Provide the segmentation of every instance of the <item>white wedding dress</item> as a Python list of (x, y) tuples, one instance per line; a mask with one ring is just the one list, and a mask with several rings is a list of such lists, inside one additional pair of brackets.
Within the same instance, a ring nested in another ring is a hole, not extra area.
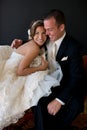
[[(54, 73), (49, 74), (49, 70), (41, 71), (36, 72), (31, 74), (27, 76), (17, 76), (16, 74), (17, 68), (19, 64), (23, 57), (23, 55), (17, 53), (9, 46), (0, 46), (0, 130), (9, 125), (12, 123), (16, 123), (20, 117), (21, 118), (23, 116), (25, 111), (31, 107), (37, 105), (39, 99), (44, 96), (48, 96), (51, 92), (51, 87), (54, 86), (54, 87), (60, 85), (60, 82), (62, 78), (62, 72), (60, 67), (58, 63), (56, 69), (54, 72)], [(39, 56), (32, 62), (31, 66), (36, 66), (40, 64), (41, 62), (41, 56)]]

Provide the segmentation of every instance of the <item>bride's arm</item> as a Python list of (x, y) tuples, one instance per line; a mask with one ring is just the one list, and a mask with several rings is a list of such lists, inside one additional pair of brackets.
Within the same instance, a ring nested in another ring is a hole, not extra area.
[(29, 52), (28, 50), (29, 53), (25, 55), (23, 59), (20, 63), (18, 67), (17, 74), (17, 75), (22, 76), (27, 75), (33, 73), (37, 71), (42, 71), (47, 69), (48, 67), (48, 61), (46, 61), (42, 56), (42, 60), (40, 65), (36, 67), (30, 67), (30, 65), (34, 59), (35, 58), (38, 56), (38, 49), (34, 49), (33, 51), (31, 48)]

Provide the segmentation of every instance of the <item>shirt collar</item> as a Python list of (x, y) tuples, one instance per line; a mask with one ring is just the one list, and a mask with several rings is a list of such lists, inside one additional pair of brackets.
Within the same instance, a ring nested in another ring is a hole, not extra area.
[(66, 34), (66, 31), (61, 38), (55, 41), (55, 43), (58, 49), (60, 47), (61, 43), (63, 40)]
[(47, 45), (48, 50), (50, 50), (52, 48), (53, 44), (56, 44), (56, 52), (57, 52), (60, 46), (62, 41), (64, 38), (66, 34), (66, 31), (61, 38), (57, 40), (53, 43), (49, 40), (48, 44)]

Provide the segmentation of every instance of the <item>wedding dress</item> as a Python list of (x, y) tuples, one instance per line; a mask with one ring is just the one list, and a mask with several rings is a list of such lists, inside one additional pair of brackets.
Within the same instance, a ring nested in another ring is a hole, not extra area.
[[(25, 76), (17, 76), (16, 74), (17, 68), (20, 62), (24, 56), (15, 52), (10, 46), (0, 46), (0, 130), (9, 125), (12, 123), (16, 123), (20, 117), (21, 118), (23, 116), (25, 111), (31, 107), (37, 105), (39, 99), (44, 96), (48, 96), (51, 92), (51, 87), (54, 86), (59, 86), (62, 78), (62, 72), (60, 67), (59, 64), (54, 65), (57, 67), (53, 73), (49, 74), (49, 69), (48, 69), (44, 71), (38, 71), (29, 75)], [(31, 67), (34, 66), (38, 66), (41, 62), (41, 56), (39, 56), (31, 63)]]

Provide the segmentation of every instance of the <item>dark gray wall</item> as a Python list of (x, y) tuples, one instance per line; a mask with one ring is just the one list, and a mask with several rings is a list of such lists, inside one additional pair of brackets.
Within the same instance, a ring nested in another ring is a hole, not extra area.
[(27, 30), (31, 21), (38, 18), (38, 19), (46, 12), (51, 9), (56, 8), (60, 9), (65, 13), (67, 24), (67, 31), (74, 37), (79, 41), (81, 41), (83, 54), (87, 54), (87, 17), (87, 0), (0, 0), (0, 45), (7, 44), (9, 44), (10, 45), (12, 40), (15, 38), (20, 38), (24, 40), (27, 40)]

